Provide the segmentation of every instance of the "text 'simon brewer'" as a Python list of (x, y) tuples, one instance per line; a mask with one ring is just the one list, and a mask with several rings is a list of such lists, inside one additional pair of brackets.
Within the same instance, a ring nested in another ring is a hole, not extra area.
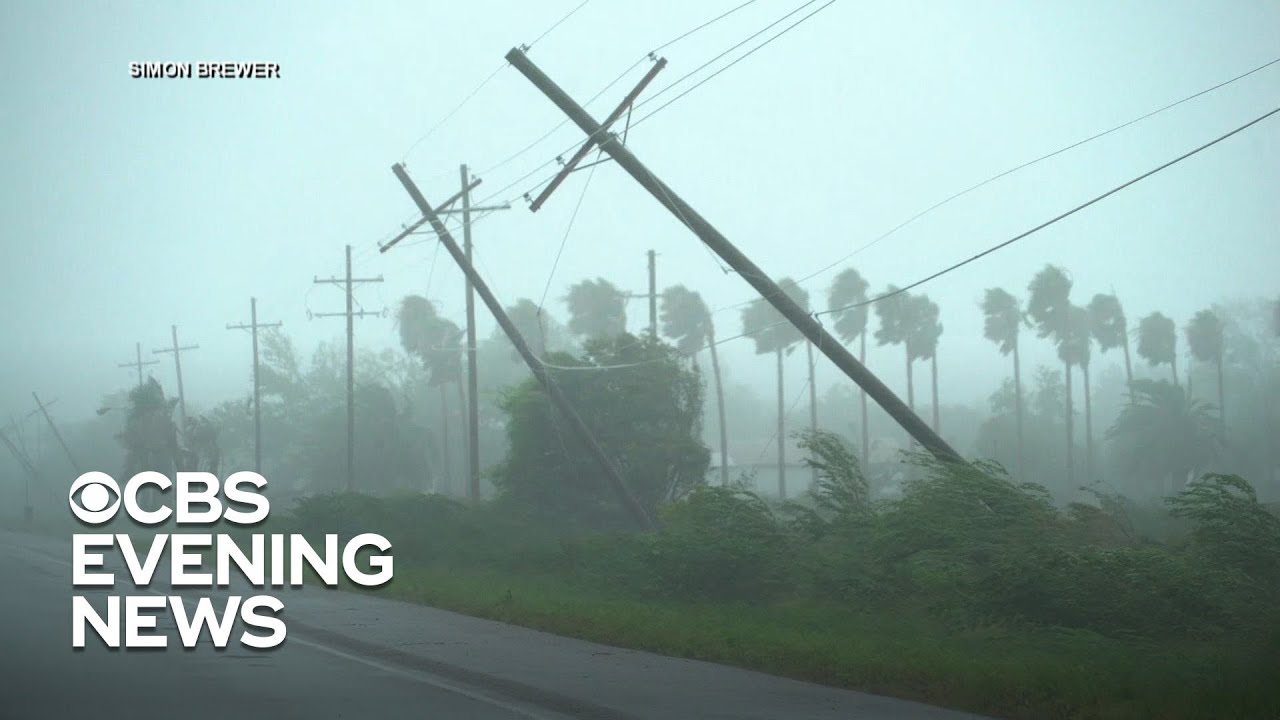
[[(168, 550), (169, 584), (174, 588), (229, 588), (232, 565), (253, 588), (282, 587), (301, 586), (308, 567), (330, 588), (339, 584), (339, 568), (351, 583), (372, 588), (392, 580), (391, 544), (381, 535), (370, 533), (354, 536), (340, 550), (338, 535), (325, 535), (322, 553), (317, 551), (301, 534), (249, 534), (247, 551), (230, 534), (186, 533), (154, 534), (148, 547), (137, 547), (130, 534), (77, 533), (73, 538), (73, 588), (115, 588), (116, 574), (105, 570), (102, 549), (118, 548), (133, 585), (149, 594), (106, 597), (105, 612), (98, 612), (83, 595), (73, 596), (72, 623), (73, 648), (84, 648), (87, 626), (110, 648), (165, 648), (169, 636), (155, 632), (159, 613), (170, 612), (184, 648), (194, 648), (206, 627), (215, 647), (226, 648), (237, 618), (246, 626), (238, 640), (245, 646), (261, 649), (276, 648), (286, 639), (286, 626), (279, 616), (284, 606), (275, 596), (263, 595), (226, 597), (220, 613), (211, 597), (199, 597), (190, 609), (184, 596), (159, 594), (149, 589)], [(101, 525), (113, 520), (122, 505), (130, 518), (143, 525), (158, 525), (172, 518), (178, 526), (213, 526), (220, 522), (249, 527), (265, 520), (270, 512), (270, 501), (260, 492), (268, 483), (260, 474), (245, 471), (232, 474), (222, 483), (209, 472), (177, 472), (173, 509), (165, 505), (151, 511), (138, 505), (139, 490), (151, 485), (164, 495), (175, 483), (159, 472), (141, 472), (127, 481), (123, 493), (114, 479), (102, 472), (84, 473), (71, 485), (68, 501), (73, 514), (86, 525)], [(366, 573), (357, 558), (364, 548), (373, 548)], [(204, 555), (212, 553), (213, 572), (203, 569)]]

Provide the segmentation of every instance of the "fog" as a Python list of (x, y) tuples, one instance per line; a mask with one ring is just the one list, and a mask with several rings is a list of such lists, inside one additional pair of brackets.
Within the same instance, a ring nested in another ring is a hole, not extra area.
[[(461, 162), (480, 174), (482, 199), (578, 142), (582, 134), (568, 123), (522, 157), (483, 173), (562, 121), (558, 110), (511, 67), (505, 68), (434, 132), (422, 138), (492, 71), (512, 45), (531, 42), (557, 12), (543, 4), (490, 3), (254, 8), (197, 5), (12, 3), (3, 8), (3, 61), (13, 72), (5, 90), (2, 216), (6, 230), (3, 297), (7, 313), (0, 404), (8, 414), (26, 413), (32, 389), (58, 399), (57, 416), (69, 421), (89, 416), (105, 394), (129, 386), (134, 342), (141, 342), (157, 381), (172, 385), (171, 356), (153, 356), (177, 323), (181, 341), (201, 346), (182, 357), (189, 404), (205, 409), (248, 392), (249, 339), (224, 325), (248, 321), (248, 297), (257, 296), (262, 320), (281, 320), (306, 357), (320, 340), (342, 338), (341, 318), (308, 320), (307, 312), (342, 311), (342, 291), (312, 280), (342, 273), (344, 244), (354, 245), (356, 275), (386, 280), (357, 290), (358, 305), (376, 312), (410, 293), (427, 294), (447, 317), (462, 318), (462, 275), (425, 235), (380, 256), (375, 247), (417, 213), (388, 168), (402, 158), (429, 198), (438, 202), (456, 191)], [(1046, 8), (1006, 3), (838, 4), (670, 106), (628, 135), (635, 153), (775, 278), (809, 276), (953, 192), (1234, 76), (1271, 58), (1280, 11), (1271, 4), (1097, 2)], [(920, 288), (941, 306), (940, 374), (943, 402), (982, 405), (1007, 370), (982, 333), (978, 300), (989, 285), (1021, 289), (1045, 262), (1069, 269), (1079, 298), (1115, 288), (1133, 319), (1157, 309), (1179, 321), (1214, 302), (1274, 295), (1280, 213), (1274, 200), (1277, 141), (1269, 121), (1010, 247)], [(819, 299), (839, 269), (855, 266), (876, 290), (910, 282), (1024, 230), (1270, 110), (1280, 79), (1275, 67), (1003, 179), (946, 206), (802, 284)], [(657, 250), (659, 288), (679, 283), (698, 290), (714, 310), (755, 296), (618, 167), (604, 164), (592, 176), (547, 294), (547, 309), (561, 317), (565, 289), (582, 278), (602, 276), (630, 293), (645, 291), (645, 251)], [(662, 3), (589, 5), (531, 49), (530, 57), (580, 101), (590, 97), (648, 50), (709, 19), (710, 8)], [(475, 225), (476, 263), (501, 300), (540, 299), (589, 173), (576, 173), (536, 215), (517, 196), (551, 171), (546, 169), (499, 196), (514, 206)], [(670, 62), (649, 91), (661, 88), (788, 10), (764, 1), (662, 51)], [(282, 64), (282, 79), (260, 82), (141, 80), (128, 78), (129, 61), (255, 58)], [(773, 366), (743, 339), (721, 347), (727, 377), (772, 392)], [(396, 347), (394, 321), (369, 317), (356, 323), (360, 348)], [(898, 351), (872, 346), (867, 363), (900, 393), (904, 380)], [(640, 75), (637, 69), (589, 107), (602, 117)], [(802, 352), (788, 357), (787, 384), (798, 391), (806, 377)], [(741, 331), (737, 309), (714, 315), (721, 337)], [(637, 332), (647, 324), (644, 300), (630, 302), (627, 326)], [(1027, 367), (1054, 361), (1051, 346), (1028, 347)], [(843, 378), (823, 361), (816, 374), (822, 391)], [(481, 307), (481, 337), (494, 326)]]

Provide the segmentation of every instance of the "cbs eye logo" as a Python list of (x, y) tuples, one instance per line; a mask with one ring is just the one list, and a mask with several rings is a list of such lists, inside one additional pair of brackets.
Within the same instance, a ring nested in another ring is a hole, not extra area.
[[(87, 472), (77, 478), (70, 488), (68, 498), (71, 511), (80, 521), (93, 525), (105, 523), (113, 517), (122, 501), (121, 491), (117, 483), (111, 476), (101, 472)], [(76, 498), (77, 491), (81, 491), (79, 501)], [(115, 498), (114, 502), (110, 501), (113, 494)]]

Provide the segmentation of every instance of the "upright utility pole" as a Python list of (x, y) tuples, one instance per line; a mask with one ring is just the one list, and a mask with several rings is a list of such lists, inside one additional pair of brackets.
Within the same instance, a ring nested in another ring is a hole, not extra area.
[(30, 499), (30, 481), (38, 481), (38, 472), (25, 453), (15, 446), (4, 432), (0, 430), (0, 438), (20, 465), (24, 471), (24, 521), (29, 523), (32, 519), (34, 514)]
[(963, 462), (961, 456), (877, 377), (860, 362), (810, 314), (790, 298), (777, 284), (673, 190), (651, 173), (613, 133), (599, 123), (527, 58), (522, 50), (514, 48), (505, 57), (514, 66), (588, 135), (588, 145), (597, 144), (641, 185), (754, 288), (852, 380), (867, 392), (899, 424), (937, 458), (949, 462)]
[(383, 283), (382, 275), (375, 278), (353, 278), (352, 271), (351, 245), (345, 247), (345, 278), (314, 279), (315, 284), (336, 284), (345, 286), (346, 300), (346, 310), (342, 313), (317, 313), (312, 317), (325, 317), (342, 316), (346, 317), (347, 359), (346, 377), (347, 393), (347, 491), (352, 492), (355, 488), (355, 471), (354, 452), (355, 430), (354, 377), (354, 318), (369, 315), (376, 316), (381, 313), (354, 310), (354, 285), (358, 283)]
[(143, 384), (142, 367), (148, 365), (154, 365), (159, 364), (160, 360), (154, 360), (143, 362), (141, 354), (141, 345), (139, 341), (135, 346), (136, 352), (136, 357), (135, 361), (127, 363), (120, 363), (117, 367), (124, 368), (136, 368), (137, 374), (137, 385), (140, 389)]
[(52, 432), (78, 476), (82, 472), (72, 453), (59, 430), (52, 420), (44, 403), (41, 402), (36, 392), (32, 391), (32, 395), (40, 411), (44, 417)]
[[(465, 281), (467, 383), (468, 497), (473, 502), (478, 502), (480, 497), (480, 464), (478, 408), (477, 337), (475, 318), (475, 301), (473, 284), (468, 274)], [(464, 255), (469, 265), (473, 260), (471, 216), (472, 211), (492, 211), (509, 209), (509, 205), (471, 208), (470, 190), (472, 186), (467, 164), (460, 167), (461, 191), (461, 208), (463, 220)]]
[(183, 351), (198, 349), (199, 345), (179, 346), (176, 325), (171, 326), (172, 346), (164, 349), (154, 350), (153, 354), (172, 353), (174, 357), (179, 402), (180, 418), (180, 433), (182, 437), (186, 438), (187, 418), (185, 404), (185, 397), (182, 373), (180, 360), (180, 356)]
[(254, 471), (260, 475), (262, 471), (261, 460), (261, 428), (258, 332), (259, 328), (271, 328), (283, 326), (281, 322), (267, 323), (259, 323), (257, 319), (256, 304), (256, 298), (251, 298), (251, 320), (249, 324), (228, 324), (226, 329), (235, 329), (250, 330), (252, 338), (253, 368), (252, 378), (253, 382), (254, 434)]
[(644, 528), (652, 527), (652, 521), (644, 509), (626, 487), (619, 470), (597, 441), (587, 425), (576, 412), (558, 385), (546, 372), (502, 307), (439, 218), (436, 212), (418, 189), (401, 164), (397, 163), (391, 169), (437, 234), (440, 240), (458, 265), (471, 281), (483, 301), (540, 384), (544, 387), (551, 401), (569, 422), (570, 428), (586, 446), (603, 471), (609, 486), (638, 525)]
[(658, 339), (657, 306), (658, 295), (656, 285), (656, 273), (655, 250), (647, 251), (648, 264), (647, 268), (648, 274), (648, 293), (626, 293), (626, 298), (642, 298), (648, 300), (649, 322), (648, 332), (651, 338)]
[(649, 311), (650, 326), (649, 330), (651, 338), (656, 340), (658, 337), (657, 314), (656, 262), (656, 252), (651, 248), (647, 253), (648, 261)]

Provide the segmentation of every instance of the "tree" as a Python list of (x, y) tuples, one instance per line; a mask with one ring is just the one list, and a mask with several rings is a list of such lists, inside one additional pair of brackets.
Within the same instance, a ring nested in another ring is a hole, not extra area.
[[(763, 297), (747, 305), (741, 313), (743, 332), (752, 336), (757, 354), (775, 353), (776, 357), (777, 373), (777, 431), (776, 429), (779, 497), (786, 498), (785, 455), (785, 415), (783, 361), (784, 355), (792, 352), (796, 343), (804, 338), (798, 329), (787, 320)], [(808, 295), (793, 279), (785, 278), (777, 284), (790, 297), (802, 307), (808, 308)]]
[(1180, 491), (1187, 478), (1207, 468), (1216, 457), (1219, 439), (1215, 432), (1216, 422), (1207, 408), (1188, 397), (1182, 388), (1165, 381), (1135, 380), (1133, 388), (1133, 398), (1107, 433), (1123, 469), (1150, 483), (1165, 482), (1167, 491), (1174, 492)]
[[(583, 354), (552, 353), (550, 373), (606, 451), (614, 458), (627, 486), (651, 517), (660, 503), (676, 499), (704, 483), (711, 455), (701, 441), (702, 381), (677, 349), (648, 336), (621, 335), (587, 341)], [(550, 402), (543, 387), (531, 377), (504, 394), (500, 403), (506, 416), (509, 451), (492, 475), (502, 498), (555, 523), (618, 528), (632, 523), (618, 499), (597, 480), (599, 469)]]
[(595, 280), (584, 280), (570, 287), (569, 291), (565, 299), (570, 313), (568, 327), (571, 332), (588, 340), (598, 338), (611, 338), (625, 332), (626, 322), (625, 306), (627, 297), (621, 290), (602, 277)]
[(1073, 282), (1062, 269), (1051, 264), (1046, 266), (1034, 276), (1028, 288), (1029, 296), (1027, 313), (1037, 328), (1037, 337), (1050, 339), (1059, 348), (1059, 356), (1065, 365), (1066, 459), (1067, 481), (1069, 485), (1074, 484), (1074, 433), (1071, 364), (1072, 353), (1063, 351), (1063, 343), (1070, 331), (1072, 315), (1070, 297)]
[(943, 327), (939, 321), (940, 307), (922, 294), (910, 298), (916, 307), (910, 314), (913, 324), (909, 331), (909, 339), (908, 346), (917, 358), (931, 360), (932, 415), (934, 432), (939, 431), (939, 405), (937, 371), (937, 347)]
[(729, 482), (726, 415), (720, 367), (716, 345), (714, 327), (710, 311), (699, 294), (681, 285), (676, 285), (666, 289), (662, 295), (661, 320), (664, 334), (676, 341), (676, 350), (692, 358), (696, 358), (696, 353), (704, 348), (708, 350), (710, 356), (716, 393), (720, 447), (720, 468), (721, 484), (727, 486)]
[[(1082, 371), (1085, 412), (1086, 454), (1086, 480), (1092, 483), (1094, 458), (1093, 445), (1091, 394), (1089, 367), (1091, 356), (1091, 320), (1089, 311), (1085, 307), (1071, 306), (1066, 331), (1058, 346), (1059, 356), (1066, 366), (1069, 374), (1071, 366), (1078, 366)], [(1074, 452), (1070, 442), (1068, 442), (1068, 453)]]
[(1192, 357), (1198, 361), (1215, 364), (1218, 396), (1218, 414), (1225, 437), (1225, 406), (1223, 362), (1224, 358), (1224, 323), (1213, 310), (1207, 309), (1199, 312), (1190, 320), (1185, 329), (1186, 337)]
[(1017, 441), (1017, 466), (1019, 474), (1024, 472), (1024, 439), (1023, 394), (1021, 379), (1019, 344), (1020, 330), (1025, 321), (1018, 299), (1002, 288), (990, 288), (985, 293), (981, 306), (985, 317), (984, 326), (984, 336), (997, 345), (1002, 355), (1012, 355), (1013, 361), (1014, 400)]
[(1159, 312), (1154, 312), (1139, 321), (1137, 352), (1153, 367), (1163, 364), (1170, 364), (1174, 386), (1179, 385), (1176, 358), (1176, 327), (1174, 321)]
[[(858, 339), (860, 343), (859, 352), (859, 362), (866, 363), (866, 333), (868, 322), (868, 283), (854, 268), (848, 268), (837, 275), (829, 292), (828, 306), (835, 318), (835, 330), (838, 337), (846, 344)], [(862, 463), (868, 463), (870, 455), (867, 395), (860, 387), (860, 419)]]
[(909, 407), (914, 411), (914, 389), (912, 363), (915, 358), (910, 345), (911, 331), (915, 324), (911, 314), (917, 307), (912, 301), (909, 293), (899, 292), (897, 286), (889, 285), (882, 297), (884, 298), (875, 304), (875, 310), (880, 324), (874, 335), (878, 345), (904, 345), (906, 353), (907, 394)]
[[(547, 312), (527, 298), (521, 298), (514, 304), (505, 309), (510, 320), (536, 356), (543, 357), (549, 350), (566, 350), (569, 344), (564, 327)], [(521, 363), (521, 357), (502, 332), (501, 328), (496, 328), (494, 337), (498, 337), (510, 347), (510, 356), (513, 363)]]
[(456, 324), (438, 315), (432, 302), (417, 294), (404, 297), (396, 317), (402, 347), (406, 352), (422, 361), (429, 374), (428, 386), (439, 388), (442, 413), (440, 425), (441, 445), (446, 482), (452, 482), (451, 446), (448, 430), (451, 418), (445, 386), (450, 383), (455, 384), (460, 408), (466, 408), (461, 360), (463, 332)]
[(171, 477), (175, 471), (195, 469), (180, 467), (181, 448), (178, 441), (177, 426), (173, 419), (173, 412), (179, 401), (175, 398), (166, 398), (160, 385), (154, 378), (149, 378), (144, 384), (135, 388), (129, 393), (124, 430), (116, 437), (126, 451), (124, 477), (130, 477), (142, 471), (154, 471)]
[(1127, 385), (1131, 386), (1133, 381), (1129, 347), (1127, 321), (1122, 307), (1115, 294), (1096, 294), (1089, 303), (1088, 308), (1091, 334), (1098, 344), (1100, 351), (1104, 353), (1119, 346), (1123, 350)]

